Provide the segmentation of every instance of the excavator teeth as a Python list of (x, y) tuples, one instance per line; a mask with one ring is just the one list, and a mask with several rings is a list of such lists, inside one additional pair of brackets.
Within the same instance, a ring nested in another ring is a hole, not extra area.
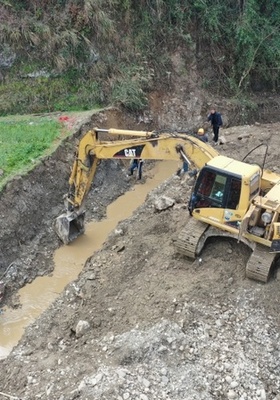
[(68, 244), (79, 236), (84, 233), (85, 229), (84, 224), (85, 214), (84, 212), (78, 215), (75, 213), (65, 213), (56, 218), (54, 226), (55, 230), (57, 234), (64, 244)]

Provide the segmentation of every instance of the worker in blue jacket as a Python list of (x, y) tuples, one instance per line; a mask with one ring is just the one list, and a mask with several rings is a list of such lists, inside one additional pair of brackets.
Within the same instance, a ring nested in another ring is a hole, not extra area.
[(129, 169), (129, 171), (128, 175), (131, 176), (133, 175), (134, 170), (137, 170), (137, 179), (141, 181), (142, 175), (143, 159), (132, 159), (131, 162)]
[(218, 145), (219, 135), (219, 129), (223, 124), (221, 114), (214, 109), (216, 108), (212, 108), (210, 111), (210, 113), (208, 116), (207, 120), (211, 123), (213, 131), (214, 137), (214, 145)]

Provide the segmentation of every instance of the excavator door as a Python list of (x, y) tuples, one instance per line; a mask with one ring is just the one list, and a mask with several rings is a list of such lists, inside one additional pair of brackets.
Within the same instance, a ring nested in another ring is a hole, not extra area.
[[(235, 176), (225, 172), (216, 170), (213, 168), (205, 167), (201, 170), (189, 203), (189, 210), (211, 208), (212, 212), (216, 209), (224, 210), (225, 209), (229, 209), (234, 210), (238, 208), (241, 192), (241, 177)], [(223, 212), (218, 214), (223, 216)]]

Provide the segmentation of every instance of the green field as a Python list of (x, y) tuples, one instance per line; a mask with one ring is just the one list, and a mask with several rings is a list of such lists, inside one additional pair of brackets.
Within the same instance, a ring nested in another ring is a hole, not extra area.
[(0, 189), (10, 177), (16, 174), (25, 172), (34, 166), (40, 157), (45, 155), (51, 151), (61, 137), (62, 133), (62, 126), (56, 119), (49, 117), (35, 117), (13, 116), (13, 118), (9, 117), (0, 118)]

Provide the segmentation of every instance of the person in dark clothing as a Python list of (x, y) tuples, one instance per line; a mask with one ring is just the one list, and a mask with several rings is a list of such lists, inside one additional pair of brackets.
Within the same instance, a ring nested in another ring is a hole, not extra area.
[(188, 172), (189, 168), (189, 164), (185, 161), (183, 161), (183, 165), (179, 168), (178, 169), (176, 173), (177, 176), (181, 176), (187, 172)]
[(209, 115), (208, 116), (207, 120), (211, 123), (213, 131), (214, 137), (214, 145), (218, 145), (219, 135), (219, 129), (223, 124), (221, 114), (214, 109), (216, 108), (212, 108)]
[[(187, 172), (189, 176), (193, 176), (197, 174), (197, 171), (195, 171), (195, 174), (193, 171), (189, 171), (189, 164), (184, 159), (183, 163), (182, 167), (181, 167), (177, 170), (176, 175), (181, 177), (181, 176), (186, 175)], [(203, 128), (199, 128), (196, 135), (195, 133), (194, 136), (203, 142), (206, 143), (208, 142), (208, 135)]]
[(132, 176), (135, 169), (136, 171), (137, 169), (137, 179), (140, 180), (141, 180), (142, 176), (142, 174), (143, 160), (141, 159), (133, 159), (130, 166), (129, 171), (129, 176)]
[(199, 128), (196, 136), (197, 138), (206, 143), (208, 142), (208, 135), (203, 128)]

